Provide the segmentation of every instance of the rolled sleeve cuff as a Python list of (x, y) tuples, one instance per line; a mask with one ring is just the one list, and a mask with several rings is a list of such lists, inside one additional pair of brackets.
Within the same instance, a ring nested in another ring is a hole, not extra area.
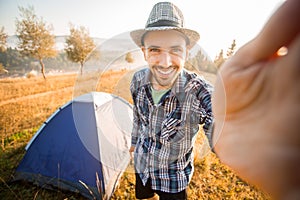
[(131, 146), (135, 146), (137, 142), (137, 139), (139, 138), (135, 137), (132, 136), (131, 139)]

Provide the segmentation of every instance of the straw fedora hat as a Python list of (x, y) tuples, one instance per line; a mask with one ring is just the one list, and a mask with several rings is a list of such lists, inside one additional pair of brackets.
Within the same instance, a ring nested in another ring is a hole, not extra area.
[(176, 30), (182, 33), (186, 36), (188, 40), (188, 44), (192, 47), (196, 44), (200, 37), (199, 33), (193, 30), (185, 28), (184, 25), (184, 18), (182, 13), (179, 8), (172, 3), (170, 2), (159, 2), (153, 6), (152, 11), (151, 11), (145, 27), (144, 29), (140, 29), (132, 31), (130, 35), (133, 40), (139, 47), (143, 46), (143, 38), (147, 32), (152, 31), (153, 31)]

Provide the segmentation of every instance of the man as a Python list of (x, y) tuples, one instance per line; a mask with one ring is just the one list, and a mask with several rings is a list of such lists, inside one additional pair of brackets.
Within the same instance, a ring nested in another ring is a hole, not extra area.
[[(220, 68), (220, 75), (216, 84), (213, 99), (213, 108), (215, 120), (214, 140), (216, 144), (215, 149), (221, 160), (235, 170), (240, 176), (264, 189), (275, 199), (300, 199), (300, 133), (300, 61), (299, 57), (300, 47), (300, 0), (286, 0), (271, 17), (262, 30), (254, 39), (238, 50), (234, 56)], [(278, 56), (277, 50), (283, 46), (287, 49), (285, 56)], [(226, 105), (223, 103), (226, 97)]]
[(129, 151), (134, 153), (134, 161), (136, 173), (136, 197), (139, 199), (156, 199), (158, 194), (160, 199), (187, 199), (186, 188), (190, 180), (193, 173), (193, 147), (196, 135), (199, 129), (199, 124), (202, 124), (204, 130), (210, 142), (210, 129), (212, 122), (211, 98), (212, 88), (205, 80), (199, 77), (195, 73), (190, 73), (183, 69), (188, 56), (188, 50), (195, 45), (199, 38), (199, 34), (195, 31), (183, 27), (183, 17), (181, 12), (174, 4), (167, 2), (161, 2), (154, 5), (144, 29), (131, 32), (131, 36), (135, 43), (142, 49), (145, 59), (148, 64), (148, 68), (143, 69), (135, 73), (131, 83), (130, 89), (134, 103), (134, 121), (132, 133), (132, 145)]

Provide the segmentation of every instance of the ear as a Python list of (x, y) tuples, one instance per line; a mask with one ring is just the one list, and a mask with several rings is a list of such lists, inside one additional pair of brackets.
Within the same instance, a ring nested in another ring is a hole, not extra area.
[(189, 55), (190, 46), (187, 46), (186, 51), (186, 59), (184, 60), (187, 60)]
[(189, 44), (186, 45), (187, 50), (189, 50), (193, 47)]

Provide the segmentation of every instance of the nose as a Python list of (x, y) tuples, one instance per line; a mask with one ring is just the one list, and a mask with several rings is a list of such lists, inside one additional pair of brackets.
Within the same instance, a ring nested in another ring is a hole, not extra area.
[(170, 53), (166, 51), (162, 51), (160, 54), (159, 59), (159, 63), (158, 63), (159, 65), (164, 67), (167, 68), (172, 65), (172, 59), (170, 54), (168, 54)]

